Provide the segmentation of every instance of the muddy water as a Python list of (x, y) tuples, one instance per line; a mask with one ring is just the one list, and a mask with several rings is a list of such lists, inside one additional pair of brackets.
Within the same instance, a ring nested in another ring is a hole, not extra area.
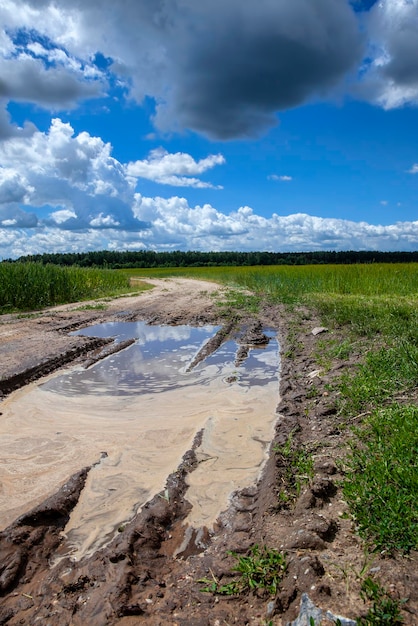
[(227, 508), (229, 495), (236, 489), (254, 484), (261, 470), (273, 432), (278, 394), (278, 345), (273, 336), (265, 349), (252, 349), (241, 367), (234, 367), (237, 345), (231, 340), (189, 372), (188, 367), (201, 347), (217, 331), (215, 327), (157, 326), (124, 322), (87, 328), (82, 334), (93, 336), (114, 336), (118, 342), (134, 336), (136, 343), (87, 369), (74, 368), (16, 392), (3, 402), (0, 429), (0, 528), (4, 527), (21, 514), (53, 492), (74, 472), (85, 466), (94, 465), (89, 474), (85, 488), (65, 530), (64, 552), (78, 559), (93, 552), (111, 540), (120, 525), (127, 521), (154, 495), (164, 489), (167, 476), (178, 467), (183, 455), (191, 446), (197, 432), (203, 430), (202, 442), (197, 451), (199, 465), (189, 476), (187, 498), (193, 506), (186, 523), (193, 527), (212, 526), (220, 512)]

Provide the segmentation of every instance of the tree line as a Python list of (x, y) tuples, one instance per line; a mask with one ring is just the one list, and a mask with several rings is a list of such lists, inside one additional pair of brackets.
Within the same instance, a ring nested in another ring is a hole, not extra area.
[(278, 265), (335, 264), (347, 264), (380, 262), (395, 263), (418, 262), (418, 251), (408, 252), (354, 251), (276, 252), (258, 251), (250, 252), (228, 251), (219, 252), (181, 251), (158, 252), (149, 250), (131, 251), (111, 251), (104, 250), (76, 253), (47, 253), (20, 257), (13, 262), (38, 262), (44, 264), (53, 264), (65, 266), (92, 267), (104, 267), (112, 269), (137, 268), (186, 267), (211, 266), (243, 266)]

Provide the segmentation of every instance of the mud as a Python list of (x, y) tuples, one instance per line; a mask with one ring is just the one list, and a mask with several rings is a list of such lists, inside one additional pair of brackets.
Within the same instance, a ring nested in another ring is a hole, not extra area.
[[(307, 592), (316, 605), (333, 613), (356, 618), (365, 608), (359, 598), (362, 572), (371, 570), (397, 598), (408, 598), (403, 620), (410, 625), (418, 623), (418, 582), (415, 553), (407, 559), (377, 553), (365, 562), (364, 547), (347, 515), (339, 487), (341, 459), (346, 450), (347, 430), (340, 424), (331, 383), (341, 368), (354, 367), (359, 355), (348, 362), (334, 361), (327, 372), (319, 371), (313, 356), (321, 336), (311, 332), (321, 324), (309, 315), (298, 314), (297, 332), (291, 347), (287, 345), (288, 326), (292, 321), (281, 307), (267, 308), (254, 320), (233, 312), (234, 324), (226, 324), (214, 302), (223, 295), (216, 284), (176, 279), (172, 281), (154, 281), (155, 289), (140, 296), (112, 301), (105, 311), (61, 307), (27, 319), (5, 316), (0, 319), (1, 362), (0, 367), (0, 388), (3, 395), (70, 362), (85, 363), (101, 354), (103, 344), (91, 345), (91, 338), (68, 336), (68, 330), (117, 319), (146, 320), (153, 323), (222, 325), (226, 332), (221, 341), (239, 337), (243, 348), (261, 343), (260, 328), (274, 328), (281, 338), (282, 361), (276, 425), (265, 470), (257, 483), (234, 493), (229, 506), (218, 518), (213, 530), (190, 531), (184, 523), (192, 508), (187, 496), (198, 464), (205, 433), (198, 433), (177, 469), (167, 479), (166, 484), (127, 525), (123, 525), (111, 543), (80, 560), (59, 559), (63, 530), (79, 499), (91, 469), (81, 461), (78, 471), (67, 477), (55, 494), (20, 516), (0, 533), (0, 624), (68, 626), (140, 625), (217, 626), (228, 624), (283, 625), (297, 616), (302, 593)], [(221, 597), (202, 592), (200, 579), (213, 577), (225, 583), (232, 579), (235, 560), (228, 551), (244, 554), (256, 542), (287, 551), (288, 571), (275, 598), (259, 592), (239, 596)], [(284, 507), (279, 495), (285, 483), (285, 460), (278, 451), (291, 433), (295, 441), (314, 453), (315, 476), (292, 503)]]

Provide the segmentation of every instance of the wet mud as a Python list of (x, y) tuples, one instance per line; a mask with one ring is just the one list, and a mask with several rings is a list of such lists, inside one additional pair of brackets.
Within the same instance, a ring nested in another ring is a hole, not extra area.
[[(334, 361), (327, 372), (312, 375), (318, 369), (313, 355), (319, 338), (311, 331), (320, 324), (311, 315), (301, 316), (291, 357), (282, 360), (275, 429), (267, 446), (269, 453), (262, 475), (252, 485), (236, 490), (212, 528), (193, 529), (185, 523), (193, 508), (189, 499), (194, 475), (201, 466), (205, 429), (198, 431), (176, 469), (168, 476), (163, 489), (156, 493), (128, 523), (121, 525), (111, 542), (77, 561), (62, 553), (63, 533), (95, 464), (83, 465), (63, 482), (56, 492), (12, 521), (0, 534), (0, 624), (68, 626), (140, 625), (153, 626), (219, 626), (225, 624), (284, 625), (297, 616), (302, 594), (306, 592), (319, 608), (352, 618), (366, 609), (359, 599), (361, 571), (373, 569), (395, 598), (409, 597), (404, 617), (405, 624), (417, 624), (418, 584), (415, 553), (407, 560), (374, 554), (366, 566), (363, 546), (349, 518), (340, 492), (341, 466), (337, 461), (343, 455), (347, 431), (338, 416), (332, 382), (340, 368), (356, 367), (356, 356), (349, 362)], [(287, 345), (288, 313), (279, 307), (265, 308), (256, 319), (241, 317), (231, 326), (224, 325), (204, 284), (186, 293), (187, 282), (159, 285), (153, 295), (121, 303), (104, 313), (61, 311), (42, 321), (30, 320), (21, 333), (22, 345), (27, 345), (19, 364), (19, 384), (24, 384), (23, 364), (38, 359), (28, 349), (31, 326), (37, 336), (47, 327), (49, 335), (58, 339), (54, 348), (52, 340), (44, 345), (43, 358), (50, 360), (58, 346), (57, 360), (63, 345), (54, 327), (75, 329), (115, 319), (146, 320), (156, 323), (218, 324), (226, 330), (217, 349), (232, 339), (239, 343), (236, 366), (254, 345), (263, 345), (263, 329), (273, 329), (280, 337), (282, 353), (291, 353)], [(217, 596), (203, 592), (199, 580), (214, 577), (225, 584), (234, 578), (234, 557), (229, 553), (245, 554), (255, 543), (286, 550), (288, 566), (285, 578), (274, 597), (260, 590), (243, 596)], [(314, 454), (314, 475), (288, 507), (279, 500), (286, 476), (286, 459), (279, 452), (289, 436)], [(10, 392), (7, 381), (17, 369), (12, 358), (0, 374), (5, 395)], [(88, 358), (96, 358), (105, 346), (96, 344), (89, 353), (75, 356), (81, 368)], [(65, 336), (65, 341), (82, 348), (92, 339)], [(5, 320), (0, 329), (11, 335), (13, 320)], [(180, 288), (185, 296), (175, 301)], [(17, 333), (14, 346), (20, 346)]]

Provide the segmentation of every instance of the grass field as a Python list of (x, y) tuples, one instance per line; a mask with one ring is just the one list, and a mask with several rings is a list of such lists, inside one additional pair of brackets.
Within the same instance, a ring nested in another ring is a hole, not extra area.
[(84, 269), (73, 267), (62, 267), (54, 265), (43, 265), (39, 263), (5, 263), (0, 263), (0, 312), (34, 310), (49, 306), (118, 294), (132, 290), (128, 278), (119, 273), (108, 270), (90, 269)]
[(340, 392), (339, 412), (349, 420), (365, 414), (362, 426), (356, 430), (346, 462), (344, 493), (359, 531), (371, 549), (406, 552), (418, 547), (418, 413), (416, 392), (418, 387), (418, 264), (335, 265), (297, 266), (183, 268), (147, 270), (126, 270), (129, 275), (164, 277), (185, 276), (218, 281), (230, 286), (250, 290), (254, 295), (233, 296), (238, 307), (254, 307), (264, 302), (285, 304), (290, 316), (300, 306), (311, 308), (321, 317), (324, 325), (344, 331), (345, 340), (336, 346), (331, 339), (323, 340), (322, 353), (348, 355), (353, 348), (361, 346), (362, 362), (355, 372), (343, 374), (336, 383)]

